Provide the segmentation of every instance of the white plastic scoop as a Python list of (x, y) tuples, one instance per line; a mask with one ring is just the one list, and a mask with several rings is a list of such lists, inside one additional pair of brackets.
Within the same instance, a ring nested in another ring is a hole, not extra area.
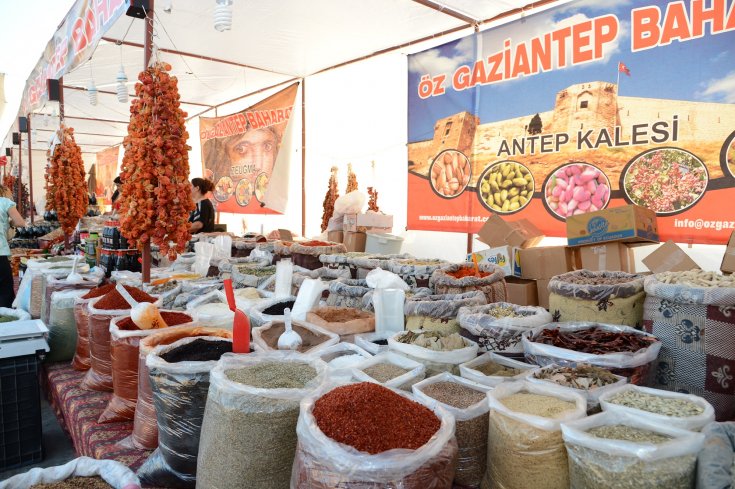
[(299, 334), (292, 330), (291, 314), (291, 310), (287, 307), (284, 311), (285, 319), (285, 331), (280, 336), (278, 340), (278, 350), (297, 350), (302, 345), (303, 341)]
[(144, 302), (140, 303), (135, 300), (121, 284), (117, 284), (116, 289), (131, 306), (131, 319), (136, 326), (143, 330), (162, 328), (168, 327), (161, 316), (157, 307), (152, 303)]
[(79, 257), (75, 255), (73, 259), (73, 265), (71, 273), (66, 277), (66, 282), (72, 284), (76, 284), (83, 283), (84, 279), (81, 274), (77, 273), (76, 270)]

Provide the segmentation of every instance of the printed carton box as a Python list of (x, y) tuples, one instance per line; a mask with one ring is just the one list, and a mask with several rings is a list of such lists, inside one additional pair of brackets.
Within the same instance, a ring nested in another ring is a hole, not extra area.
[(504, 270), (506, 276), (516, 276), (520, 277), (521, 271), (519, 259), (518, 255), (520, 248), (508, 246), (501, 246), (476, 252), (467, 255), (467, 261), (472, 261), (472, 256), (476, 255), (478, 259), (478, 263), (489, 263), (497, 266)]
[(569, 246), (575, 246), (614, 241), (631, 242), (659, 242), (659, 237), (655, 212), (639, 206), (631, 205), (620, 207), (616, 207), (569, 217), (566, 222), (567, 228), (567, 240)]

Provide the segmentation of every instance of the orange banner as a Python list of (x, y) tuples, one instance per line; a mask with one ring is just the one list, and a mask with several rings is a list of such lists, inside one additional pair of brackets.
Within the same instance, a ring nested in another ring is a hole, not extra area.
[(119, 146), (115, 146), (96, 153), (97, 162), (96, 163), (96, 182), (95, 191), (99, 204), (111, 204), (111, 197), (115, 190), (113, 181), (117, 174), (119, 150)]

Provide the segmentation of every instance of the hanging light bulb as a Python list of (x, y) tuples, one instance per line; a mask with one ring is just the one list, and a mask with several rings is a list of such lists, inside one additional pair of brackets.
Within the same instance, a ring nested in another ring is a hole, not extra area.
[(117, 84), (116, 89), (118, 101), (122, 103), (127, 103), (128, 99), (128, 92), (126, 84), (128, 80), (123, 67), (122, 64), (116, 78)]
[(216, 0), (216, 5), (214, 11), (214, 27), (217, 31), (222, 32), (231, 29), (232, 21), (232, 10), (233, 0)]
[(98, 97), (98, 91), (96, 87), (93, 79), (91, 79), (88, 84), (87, 88), (89, 100), (90, 105), (95, 106), (97, 105)]

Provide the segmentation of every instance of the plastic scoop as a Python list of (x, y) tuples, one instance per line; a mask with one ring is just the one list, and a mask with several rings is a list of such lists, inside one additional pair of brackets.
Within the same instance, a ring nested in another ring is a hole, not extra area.
[(234, 312), (233, 331), (233, 353), (238, 353), (245, 354), (250, 353), (250, 323), (246, 314), (237, 308), (231, 279), (226, 279), (224, 282), (225, 293), (230, 310)]
[(477, 254), (472, 253), (472, 260), (474, 264), (475, 275), (479, 276), (479, 269), (478, 258)]
[(66, 277), (66, 282), (74, 284), (83, 283), (84, 279), (81, 274), (77, 273), (76, 270), (79, 256), (75, 255), (73, 259), (73, 264), (71, 273)]
[(291, 312), (289, 308), (284, 309), (285, 321), (285, 330), (278, 339), (278, 350), (297, 350), (302, 344), (302, 339), (299, 334), (293, 331), (291, 321)]
[(136, 326), (143, 330), (162, 328), (168, 327), (161, 316), (159, 310), (153, 303), (141, 302), (137, 302), (121, 284), (117, 284), (116, 289), (128, 303), (131, 307), (131, 319)]

